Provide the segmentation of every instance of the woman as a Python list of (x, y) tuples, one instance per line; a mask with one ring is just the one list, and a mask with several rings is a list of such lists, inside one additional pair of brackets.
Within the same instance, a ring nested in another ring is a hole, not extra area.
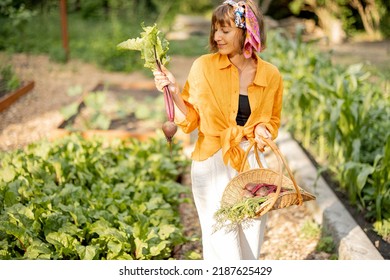
[[(156, 88), (161, 91), (164, 86), (168, 86), (172, 92), (176, 108), (175, 122), (186, 134), (198, 129), (198, 137), (192, 156), (191, 174), (193, 195), (200, 221), (202, 233), (203, 256), (204, 260), (223, 260), (259, 259), (267, 216), (257, 219), (248, 227), (239, 226), (235, 231), (214, 230), (214, 213), (220, 206), (220, 201), (224, 190), (229, 181), (237, 174), (243, 161), (248, 160), (249, 164), (246, 168), (258, 167), (252, 150), (245, 160), (245, 151), (254, 141), (262, 153), (266, 145), (262, 137), (275, 139), (278, 133), (282, 104), (283, 81), (276, 67), (258, 57), (256, 53), (265, 49), (265, 37), (263, 20), (258, 8), (251, 0), (237, 2), (226, 1), (215, 9), (212, 16), (210, 39), (209, 41), (211, 53), (200, 57), (194, 61), (184, 88), (181, 93), (173, 75), (164, 67), (162, 72), (154, 71)], [(265, 166), (263, 155), (262, 162)]]

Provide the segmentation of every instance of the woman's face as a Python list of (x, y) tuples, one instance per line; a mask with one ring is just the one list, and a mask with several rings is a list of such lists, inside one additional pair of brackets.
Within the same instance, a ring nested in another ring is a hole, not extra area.
[(241, 32), (241, 30), (233, 25), (231, 26), (221, 26), (221, 25), (217, 23), (215, 27), (214, 40), (217, 44), (218, 50), (220, 54), (231, 56), (242, 53), (241, 48), (239, 41), (239, 36), (238, 32)]

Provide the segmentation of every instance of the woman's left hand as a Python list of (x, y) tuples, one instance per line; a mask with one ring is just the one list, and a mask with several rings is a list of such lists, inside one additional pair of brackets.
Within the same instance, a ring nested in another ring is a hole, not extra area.
[(264, 152), (264, 148), (265, 148), (267, 144), (262, 140), (262, 138), (271, 139), (272, 135), (271, 134), (265, 126), (266, 125), (260, 124), (256, 126), (255, 131), (255, 140), (257, 144), (258, 148), (261, 152)]

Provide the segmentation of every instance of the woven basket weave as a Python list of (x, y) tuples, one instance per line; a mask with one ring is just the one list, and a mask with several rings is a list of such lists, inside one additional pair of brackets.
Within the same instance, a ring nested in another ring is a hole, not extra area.
[[(276, 192), (269, 195), (267, 200), (259, 205), (252, 218), (260, 217), (269, 211), (288, 207), (294, 205), (300, 205), (304, 202), (317, 199), (314, 195), (298, 186), (292, 173), (285, 159), (274, 142), (265, 138), (263, 139), (275, 154), (278, 161), (278, 172), (267, 168), (263, 168), (257, 152), (257, 147), (255, 143), (250, 146), (246, 152), (245, 159), (247, 159), (248, 154), (252, 147), (254, 147), (256, 158), (260, 168), (243, 171), (246, 162), (243, 162), (239, 173), (229, 182), (224, 191), (222, 198), (221, 205), (222, 207), (231, 206), (243, 200), (243, 189), (247, 183), (263, 183), (272, 184), (277, 186)], [(289, 177), (283, 175), (283, 167), (287, 170)], [(283, 192), (280, 191), (283, 187)]]

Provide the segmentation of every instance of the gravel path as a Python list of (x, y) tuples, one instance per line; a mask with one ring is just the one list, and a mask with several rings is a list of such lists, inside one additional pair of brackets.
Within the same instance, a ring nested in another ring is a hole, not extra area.
[[(58, 110), (74, 101), (78, 97), (71, 97), (67, 95), (68, 89), (75, 86), (80, 86), (86, 91), (90, 90), (102, 81), (117, 83), (145, 82), (150, 84), (151, 78), (138, 73), (131, 74), (121, 73), (111, 73), (103, 71), (91, 65), (72, 60), (65, 65), (51, 62), (46, 56), (36, 56), (21, 54), (10, 56), (0, 52), (0, 61), (6, 61), (12, 64), (16, 72), (22, 79), (27, 81), (31, 80), (35, 81), (35, 88), (29, 93), (19, 99), (7, 109), (0, 113), (0, 150), (8, 150), (22, 147), (30, 143), (46, 137), (51, 138), (51, 132), (59, 126), (64, 120)], [(270, 212), (267, 231), (262, 251), (261, 259), (268, 259), (275, 260), (279, 259), (290, 260), (317, 259), (328, 259), (330, 255), (316, 251), (315, 248), (319, 240), (319, 236), (304, 236), (303, 226), (313, 220), (311, 214), (305, 207), (301, 206)], [(184, 225), (188, 234), (201, 236), (196, 210), (192, 204), (181, 208)], [(171, 67), (179, 82), (183, 85), (193, 58), (173, 57)], [(186, 250), (193, 250), (201, 254), (201, 247), (199, 241), (187, 245), (182, 248), (182, 259)]]

